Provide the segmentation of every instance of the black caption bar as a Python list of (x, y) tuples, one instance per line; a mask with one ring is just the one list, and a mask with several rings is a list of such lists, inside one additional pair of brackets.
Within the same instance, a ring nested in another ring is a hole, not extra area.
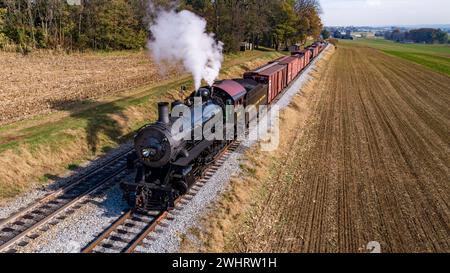
[(0, 254), (0, 264), (6, 269), (9, 264), (17, 268), (31, 264), (33, 272), (43, 268), (47, 273), (54, 269), (60, 273), (68, 269), (74, 272), (119, 272), (128, 273), (193, 272), (269, 272), (321, 272), (325, 270), (329, 272), (346, 272), (350, 269), (355, 269), (359, 272), (385, 272), (387, 268), (393, 268), (393, 266), (400, 266), (402, 272), (407, 272), (411, 270), (419, 270), (422, 266), (430, 273), (433, 266), (440, 267), (439, 263), (448, 263), (449, 254), (396, 254), (392, 255), (388, 254), (91, 254), (87, 255), (79, 254)]

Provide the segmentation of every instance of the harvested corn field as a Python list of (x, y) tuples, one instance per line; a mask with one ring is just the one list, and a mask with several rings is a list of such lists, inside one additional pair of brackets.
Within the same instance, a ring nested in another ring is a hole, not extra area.
[(152, 62), (145, 51), (123, 52), (101, 53), (73, 54), (38, 52), (25, 56), (14, 53), (0, 53), (1, 68), (0, 73), (0, 114), (0, 124), (7, 123), (40, 114), (50, 112), (55, 106), (64, 107), (70, 102), (97, 98), (107, 95), (112, 95), (124, 89), (136, 87), (153, 82), (157, 82), (169, 78), (178, 78), (183, 71), (173, 68), (162, 73), (156, 64)]
[[(380, 244), (382, 252), (450, 252), (450, 173), (449, 169), (450, 155), (450, 78), (404, 60), (386, 55), (373, 49), (344, 46), (338, 49), (326, 63), (322, 63), (314, 81), (282, 116), (282, 144), (279, 150), (270, 155), (256, 151), (250, 151), (245, 167), (245, 178), (234, 181), (229, 192), (219, 203), (205, 225), (207, 236), (200, 235), (202, 251), (261, 252), (367, 252), (369, 246)], [(192, 244), (188, 242), (184, 245), (188, 251), (192, 251)]]

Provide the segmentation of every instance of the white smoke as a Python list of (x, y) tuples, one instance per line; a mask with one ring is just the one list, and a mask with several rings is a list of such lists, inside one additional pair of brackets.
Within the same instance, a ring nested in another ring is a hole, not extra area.
[(206, 33), (206, 21), (202, 18), (189, 11), (184, 10), (180, 12), (161, 10), (157, 14), (154, 24), (150, 28), (152, 39), (148, 42), (148, 47), (154, 59), (162, 65), (163, 62), (182, 62), (185, 69), (192, 73), (194, 80), (196, 90), (200, 89), (202, 78), (211, 86), (219, 74), (223, 59), (222, 51), (223, 47), (223, 43), (215, 41), (214, 35)]

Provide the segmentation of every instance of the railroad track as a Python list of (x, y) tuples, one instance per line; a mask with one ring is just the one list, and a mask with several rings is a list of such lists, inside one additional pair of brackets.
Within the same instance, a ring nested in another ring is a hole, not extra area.
[[(172, 211), (151, 211), (146, 213), (129, 210), (122, 215), (119, 219), (112, 223), (110, 227), (103, 232), (92, 242), (81, 251), (84, 253), (130, 253), (135, 252), (138, 247), (147, 245), (152, 240), (148, 237), (159, 226), (164, 228), (165, 222), (172, 221), (176, 216), (176, 212)], [(226, 161), (229, 157), (240, 145), (240, 141), (235, 141), (228, 146), (217, 158), (215, 162), (205, 170), (203, 176), (192, 186), (187, 194), (176, 200), (175, 210), (182, 210), (184, 205), (186, 205), (200, 190), (219, 169)]]
[(127, 167), (127, 157), (133, 149), (128, 147), (114, 155), (101, 162), (98, 167), (91, 168), (84, 173), (76, 176), (68, 180), (63, 187), (49, 194), (33, 204), (14, 214), (0, 222), (0, 252), (18, 252), (20, 248), (27, 246), (33, 240), (37, 238), (51, 226), (59, 223), (84, 205), (90, 202), (89, 198), (106, 190), (120, 181), (121, 178), (125, 175)]

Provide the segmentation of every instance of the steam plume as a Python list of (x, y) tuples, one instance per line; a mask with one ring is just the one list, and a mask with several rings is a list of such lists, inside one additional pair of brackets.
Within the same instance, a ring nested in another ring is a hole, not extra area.
[(196, 91), (200, 88), (202, 79), (206, 81), (211, 86), (219, 74), (223, 59), (222, 50), (224, 45), (220, 42), (216, 42), (213, 34), (206, 33), (206, 21), (202, 18), (189, 11), (184, 10), (180, 12), (161, 10), (157, 14), (154, 23), (150, 28), (153, 38), (149, 41), (148, 46), (153, 57), (160, 64), (164, 61), (173, 62), (177, 62), (181, 61), (186, 70), (192, 73), (194, 80)]

